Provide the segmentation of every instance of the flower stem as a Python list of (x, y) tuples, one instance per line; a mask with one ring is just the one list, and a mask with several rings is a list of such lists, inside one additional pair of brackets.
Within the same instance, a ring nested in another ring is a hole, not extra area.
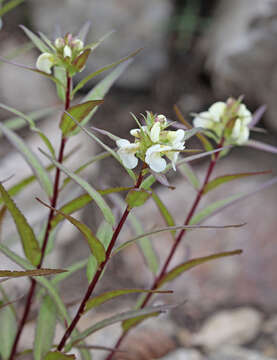
[[(62, 350), (67, 340), (70, 336), (84, 312), (85, 306), (93, 291), (98, 282), (99, 279), (110, 258), (112, 250), (113, 250), (114, 246), (122, 228), (125, 223), (128, 216), (131, 210), (127, 206), (118, 224), (113, 233), (112, 238), (106, 252), (106, 258), (101, 264), (94, 276), (79, 307), (75, 316), (68, 328), (66, 330), (57, 348), (58, 352)], [(134, 188), (136, 189), (140, 187), (143, 179), (143, 171), (146, 165), (143, 165)]]
[[(36, 287), (36, 281), (33, 279), (31, 279), (31, 285), (28, 294), (23, 314), (18, 326), (17, 332), (14, 341), (9, 359), (9, 360), (13, 360), (16, 354), (18, 343), (20, 339), (21, 335), (29, 314), (31, 308), (32, 302)], [(42, 266), (46, 251), (48, 241), (51, 229), (51, 222), (53, 218), (55, 210), (51, 209), (48, 216), (46, 229), (43, 240), (42, 245), (41, 252), (41, 256), (39, 264), (37, 265), (37, 269), (40, 269)], [(57, 168), (56, 169), (53, 188), (53, 195), (51, 199), (51, 207), (56, 208), (59, 192), (60, 170), (61, 169)], [(64, 109), (68, 110), (70, 106), (71, 81), (71, 77), (67, 76), (67, 85), (65, 105)], [(62, 136), (61, 138), (58, 158), (58, 162), (63, 163), (64, 151), (67, 139)]]
[[(198, 205), (202, 197), (205, 187), (209, 181), (211, 175), (213, 171), (220, 154), (219, 150), (211, 159), (201, 188), (198, 191), (195, 199), (185, 220), (183, 225), (188, 225), (193, 216)], [(151, 288), (151, 290), (156, 290), (157, 287), (160, 281), (166, 273), (169, 265), (182, 239), (186, 232), (186, 229), (182, 229), (176, 238), (167, 258), (166, 259), (164, 264), (160, 272), (155, 279)], [(124, 339), (128, 335), (128, 330), (123, 332), (119, 339), (114, 347), (114, 351), (113, 351), (107, 356), (105, 360), (111, 360), (113, 356), (116, 349), (118, 349)], [(143, 302), (140, 306), (140, 308), (144, 308), (147, 304), (153, 294), (154, 293), (148, 293), (145, 298)], [(222, 147), (224, 143), (224, 139), (223, 137), (218, 145), (218, 149)]]

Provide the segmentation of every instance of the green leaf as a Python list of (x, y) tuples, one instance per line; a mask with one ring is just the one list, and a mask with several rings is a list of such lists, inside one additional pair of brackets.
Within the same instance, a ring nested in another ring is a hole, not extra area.
[(272, 171), (261, 171), (259, 172), (250, 172), (244, 173), (230, 174), (217, 177), (209, 182), (205, 187), (203, 193), (204, 194), (205, 194), (210, 191), (223, 184), (234, 180), (246, 177), (268, 174), (272, 173)]
[(56, 306), (55, 304), (49, 295), (46, 295), (42, 301), (40, 308), (36, 325), (36, 330), (35, 335), (33, 355), (34, 355), (34, 360), (42, 360), (48, 351), (49, 352), (51, 350), (54, 338), (56, 325), (57, 315)]
[(84, 312), (91, 310), (91, 309), (100, 305), (110, 300), (123, 295), (134, 293), (172, 293), (172, 291), (158, 292), (160, 291), (153, 290), (133, 289), (118, 289), (120, 290), (115, 290), (106, 292), (92, 298), (87, 302), (85, 308)]
[(34, 122), (31, 118), (19, 111), (4, 104), (0, 103), (0, 108), (2, 108), (18, 116), (24, 120), (29, 124), (31, 130), (37, 133), (41, 138), (50, 152), (51, 152), (52, 156), (55, 156), (55, 151), (50, 141), (44, 133), (38, 128), (36, 126)]
[(178, 166), (178, 170), (183, 174), (191, 185), (197, 190), (199, 190), (201, 186), (199, 181), (195, 173), (191, 167), (188, 163), (183, 163), (182, 165)]
[(58, 269), (44, 269), (40, 268), (42, 269), (29, 270), (23, 271), (14, 271), (4, 270), (0, 270), (0, 277), (10, 277), (14, 278), (28, 276), (45, 276), (60, 273), (66, 272), (66, 270)]
[(0, 350), (1, 358), (4, 360), (8, 360), (13, 344), (16, 335), (17, 329), (17, 323), (16, 318), (11, 305), (1, 309), (0, 314), (0, 320), (1, 324), (0, 329)]
[[(148, 237), (144, 235), (144, 236), (140, 238), (139, 243), (139, 245), (141, 249), (146, 260), (147, 265), (154, 275), (158, 272), (159, 266), (159, 261), (157, 256), (153, 248), (152, 243)], [(131, 223), (135, 231), (138, 236), (142, 235), (144, 231), (142, 226), (138, 219), (131, 212), (128, 217), (128, 219)]]
[[(28, 118), (32, 119), (34, 122), (39, 120), (44, 117), (51, 115), (56, 111), (57, 111), (57, 107), (50, 107), (52, 108), (48, 108), (35, 111), (31, 112), (27, 114)], [(4, 120), (4, 125), (8, 128), (12, 130), (18, 130), (22, 128), (26, 125), (26, 120), (25, 120), (20, 117), (12, 117), (5, 121)], [(2, 136), (2, 132), (0, 132), (0, 136)]]
[(50, 48), (36, 35), (30, 30), (24, 26), (22, 25), (20, 25), (20, 28), (24, 31), (27, 36), (33, 43), (42, 53), (47, 52), (51, 52)]
[(148, 236), (163, 232), (180, 230), (184, 229), (188, 230), (209, 229), (217, 229), (236, 228), (241, 227), (245, 225), (245, 223), (241, 223), (243, 224), (222, 225), (224, 226), (216, 225), (206, 225), (202, 226), (198, 225), (182, 225), (166, 227), (153, 230), (149, 232), (144, 233), (136, 237), (125, 242), (114, 249), (113, 254), (114, 255), (118, 253), (120, 251), (133, 244), (137, 241), (144, 237), (148, 237)]
[(54, 74), (55, 78), (59, 80), (63, 85), (62, 87), (59, 83), (56, 83), (57, 94), (63, 103), (65, 103), (66, 93), (66, 83), (67, 79), (66, 72), (65, 68), (60, 66), (55, 66), (54, 69)]
[(118, 61), (111, 64), (107, 65), (102, 68), (99, 69), (91, 74), (87, 76), (78, 83), (74, 89), (72, 93), (72, 95), (73, 97), (75, 93), (85, 86), (85, 84), (96, 76), (107, 70), (111, 69), (116, 66), (132, 58), (138, 54), (141, 50), (142, 49), (139, 49), (137, 50), (126, 57), (123, 58)]
[(25, 0), (10, 0), (9, 2), (5, 4), (1, 9), (0, 7), (0, 17), (4, 17), (2, 16), (4, 15), (8, 12), (12, 10), (23, 2)]
[[(106, 250), (107, 250), (113, 235), (113, 230), (112, 226), (108, 223), (104, 221), (103, 221), (98, 228), (96, 236), (101, 242)], [(98, 268), (97, 263), (94, 257), (90, 256), (88, 260), (86, 272), (87, 278), (89, 283), (91, 282)]]
[(99, 322), (91, 326), (87, 329), (79, 334), (78, 336), (74, 336), (72, 340), (66, 345), (64, 351), (68, 351), (75, 345), (90, 335), (106, 327), (111, 325), (131, 318), (157, 313), (161, 313), (169, 310), (176, 307), (176, 305), (161, 305), (159, 306), (147, 307), (143, 309), (129, 311), (118, 314), (106, 319)]
[(43, 76), (48, 78), (57, 84), (64, 86), (60, 81), (60, 80), (56, 78), (52, 75), (32, 67), (17, 63), (13, 61), (11, 61), (7, 59), (0, 56), (0, 63), (1, 61), (3, 62), (12, 65), (16, 66), (23, 69), (37, 73)]
[(64, 217), (78, 229), (86, 239), (91, 251), (91, 252), (95, 257), (99, 265), (106, 259), (106, 254), (105, 249), (102, 244), (96, 237), (92, 232), (90, 228), (76, 219), (69, 215), (64, 213), (61, 211), (56, 209), (37, 198), (37, 200), (43, 204), (45, 206), (53, 210)]
[[(85, 49), (91, 49), (91, 51), (93, 51), (107, 38), (112, 34), (115, 32), (113, 30), (103, 36), (97, 41), (89, 44), (85, 46)], [(78, 38), (80, 38), (79, 36)]]
[(133, 327), (136, 326), (143, 321), (149, 318), (158, 316), (159, 314), (160, 313), (156, 312), (154, 313), (153, 313), (146, 315), (139, 316), (131, 319), (126, 320), (122, 322), (122, 326), (123, 332), (126, 332)]
[[(74, 171), (75, 174), (78, 174), (84, 170), (90, 165), (98, 161), (106, 158), (110, 156), (111, 155), (110, 153), (105, 151), (95, 156), (94, 156), (88, 161), (84, 164), (80, 166), (77, 170)], [(67, 184), (71, 181), (71, 179), (70, 177), (66, 177), (68, 178), (64, 179), (63, 184), (60, 189), (61, 190), (65, 188)]]
[[(63, 114), (60, 125), (60, 129), (61, 129), (64, 136), (69, 136), (70, 134), (69, 133), (76, 128), (76, 125), (74, 121), (73, 122), (71, 117), (72, 117), (78, 122), (80, 122), (97, 106), (103, 103), (103, 100), (91, 100), (93, 101), (88, 101), (71, 107), (68, 111)], [(72, 115), (70, 117), (68, 114)]]
[(7, 208), (11, 214), (16, 225), (18, 233), (20, 237), (24, 252), (29, 261), (35, 266), (39, 264), (41, 255), (41, 253), (38, 242), (33, 231), (31, 227), (24, 216), (17, 207), (1, 183), (0, 184), (0, 192), (5, 204)]
[(217, 253), (209, 256), (201, 257), (190, 260), (182, 264), (177, 266), (167, 273), (162, 277), (157, 285), (158, 289), (166, 283), (172, 281), (179, 276), (184, 272), (189, 270), (194, 267), (207, 262), (217, 259), (230, 256), (238, 255), (242, 253), (242, 250), (233, 250), (235, 251)]
[(146, 191), (142, 189), (133, 189), (128, 192), (128, 193), (125, 200), (128, 205), (128, 208), (131, 209), (135, 207), (139, 207), (143, 205), (151, 196), (151, 194)]
[(65, 272), (57, 275), (51, 279), (51, 283), (54, 285), (56, 285), (60, 282), (64, 280), (73, 274), (77, 271), (83, 268), (87, 265), (88, 260), (87, 259), (76, 262), (75, 264), (74, 264), (68, 267)]
[(230, 204), (231, 204), (236, 200), (240, 199), (245, 194), (236, 194), (238, 195), (233, 195), (221, 200), (214, 202), (197, 212), (191, 219), (189, 223), (189, 224), (193, 225), (194, 224), (198, 224), (214, 214), (224, 207), (225, 207)]
[(73, 64), (77, 71), (82, 71), (86, 63), (91, 52), (91, 49), (86, 49), (75, 59)]
[(101, 210), (103, 214), (106, 221), (113, 225), (115, 224), (115, 220), (113, 214), (111, 210), (105, 201), (99, 193), (86, 181), (68, 169), (51, 157), (43, 151), (41, 150), (42, 153), (55, 164), (56, 168), (57, 167), (63, 172), (67, 175), (72, 178), (72, 180), (84, 189), (91, 197), (96, 203)]
[(11, 143), (21, 154), (31, 168), (34, 174), (37, 178), (42, 187), (45, 191), (50, 198), (52, 196), (53, 188), (52, 183), (46, 171), (36, 156), (29, 148), (19, 136), (11, 130), (6, 128), (5, 126), (0, 123), (0, 128), (4, 134)]
[[(87, 135), (98, 143), (114, 157), (117, 161), (121, 163), (132, 179), (136, 181), (136, 177), (134, 173), (131, 169), (126, 168), (123, 164), (120, 158), (116, 152), (108, 146), (105, 144), (96, 136), (85, 128), (80, 124), (76, 122), (77, 126), (82, 129), (83, 132), (87, 134)], [(72, 116), (72, 120), (75, 121), (73, 117)]]
[(45, 355), (44, 360), (74, 360), (76, 359), (75, 355), (71, 354), (66, 354), (58, 351), (54, 351), (52, 352), (48, 352), (46, 356)]
[[(157, 194), (156, 192), (152, 191), (152, 197), (162, 216), (168, 226), (175, 226), (175, 222), (173, 217), (164, 203)], [(172, 230), (171, 233), (174, 240), (176, 231)]]

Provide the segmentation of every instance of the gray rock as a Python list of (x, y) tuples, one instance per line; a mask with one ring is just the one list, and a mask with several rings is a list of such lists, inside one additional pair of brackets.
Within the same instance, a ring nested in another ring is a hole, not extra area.
[(262, 322), (262, 315), (254, 309), (245, 307), (239, 309), (219, 312), (209, 318), (204, 324), (199, 333), (195, 334), (192, 340), (192, 344), (196, 345), (200, 345), (208, 349), (215, 349), (225, 344), (239, 344), (239, 345), (247, 343), (254, 339), (258, 333)]
[(100, 2), (96, 0), (88, 0), (80, 2), (61, 0), (58, 2), (51, 0), (43, 2), (39, 2), (32, 0), (31, 3), (33, 30), (40, 30), (50, 35), (57, 24), (61, 25), (62, 31), (67, 32), (78, 32), (79, 28), (87, 21), (92, 21), (92, 30), (87, 38), (88, 42), (92, 42), (96, 40), (113, 29), (117, 30), (110, 38), (106, 40), (90, 59), (87, 68), (82, 74), (82, 77), (86, 72), (91, 72), (99, 67), (117, 60), (126, 55), (139, 48), (144, 47), (143, 53), (137, 56), (135, 63), (121, 79), (119, 83), (124, 86), (139, 87), (149, 86), (152, 76), (167, 65), (166, 37), (167, 25), (173, 6), (169, 0), (143, 0), (139, 1), (123, 0), (105, 0)]
[(179, 349), (175, 351), (168, 354), (164, 357), (163, 357), (159, 360), (204, 360), (204, 359), (200, 353), (196, 350), (192, 349)]
[(213, 21), (213, 25), (206, 38), (207, 66), (212, 75), (212, 83), (216, 93), (221, 96), (239, 95), (244, 94), (246, 98), (254, 103), (259, 104), (265, 103), (269, 106), (267, 116), (270, 126), (277, 130), (276, 113), (276, 102), (275, 95), (277, 88), (276, 65), (277, 61), (276, 40), (277, 26), (276, 20), (277, 10), (276, 1), (268, 0), (261, 1), (257, 0), (237, 0), (231, 1), (225, 0), (221, 0), (218, 8), (217, 15)]
[(228, 346), (221, 348), (214, 353), (210, 355), (209, 354), (208, 360), (273, 360), (273, 358), (267, 357), (255, 351), (249, 350), (244, 349), (240, 347), (231, 346)]

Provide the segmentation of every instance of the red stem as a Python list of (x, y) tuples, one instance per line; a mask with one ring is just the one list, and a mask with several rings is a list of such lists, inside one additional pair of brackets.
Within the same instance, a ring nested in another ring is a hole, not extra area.
[[(28, 294), (23, 314), (19, 324), (9, 359), (9, 360), (13, 360), (16, 354), (18, 343), (20, 339), (21, 335), (29, 314), (31, 308), (32, 302), (36, 287), (36, 281), (33, 279), (31, 279), (31, 285)], [(41, 252), (41, 256), (39, 264), (37, 265), (37, 269), (40, 269), (42, 266), (46, 251), (48, 241), (51, 229), (51, 222), (53, 218), (54, 214), (54, 210), (51, 209), (48, 216), (46, 229), (42, 245)], [(51, 199), (51, 207), (56, 208), (59, 192), (60, 169), (56, 167), (53, 189), (53, 195)], [(71, 80), (71, 79), (68, 75), (67, 80), (67, 85), (65, 107), (67, 111), (70, 106)], [(66, 142), (66, 138), (62, 136), (60, 146), (58, 160), (59, 164), (63, 162), (64, 152)]]
[[(202, 197), (205, 187), (209, 181), (211, 175), (218, 159), (221, 151), (217, 151), (211, 159), (205, 178), (201, 187), (198, 192), (189, 212), (185, 220), (184, 225), (188, 225), (195, 212), (196, 209)], [(152, 284), (151, 290), (155, 290), (163, 277), (166, 273), (169, 265), (182, 239), (186, 232), (186, 229), (182, 229), (177, 237), (161, 270), (159, 274), (154, 281), (153, 286)], [(124, 339), (128, 335), (128, 331), (122, 333), (115, 346), (114, 345), (114, 350), (118, 349)], [(152, 293), (148, 293), (140, 307), (140, 308), (144, 308), (147, 304), (153, 294)], [(112, 351), (106, 358), (105, 360), (111, 360), (113, 356), (115, 351)], [(222, 138), (218, 146), (218, 148), (222, 147), (224, 143), (224, 138)]]
[[(85, 306), (99, 280), (104, 269), (110, 258), (113, 249), (117, 239), (124, 224), (130, 212), (129, 206), (127, 206), (114, 232), (106, 253), (106, 259), (101, 264), (93, 278), (81, 303), (74, 318), (69, 326), (65, 332), (57, 348), (58, 352), (62, 350), (67, 340), (70, 336), (84, 312)], [(139, 188), (142, 182), (143, 178), (143, 170), (146, 166), (144, 165), (140, 173), (134, 188)]]

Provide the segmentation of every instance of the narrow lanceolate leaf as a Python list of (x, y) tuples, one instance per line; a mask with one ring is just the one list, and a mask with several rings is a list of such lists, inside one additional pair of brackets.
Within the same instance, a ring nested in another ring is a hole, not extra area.
[[(91, 51), (93, 51), (105, 40), (112, 34), (114, 33), (114, 30), (111, 31), (103, 36), (97, 41), (89, 44), (84, 47), (87, 48), (91, 49)], [(80, 38), (79, 36), (78, 38)]]
[(142, 251), (143, 254), (147, 265), (151, 271), (155, 274), (158, 272), (159, 266), (159, 260), (157, 256), (153, 247), (152, 243), (149, 238), (145, 233), (144, 235), (143, 227), (138, 218), (133, 215), (135, 214), (130, 213), (128, 219), (131, 223), (136, 233), (140, 238), (139, 239), (139, 246)]
[(177, 266), (170, 271), (162, 277), (157, 286), (157, 288), (158, 288), (164, 285), (164, 284), (173, 280), (179, 276), (184, 272), (189, 270), (194, 267), (207, 262), (221, 258), (231, 256), (238, 255), (242, 253), (242, 250), (234, 250), (234, 251), (218, 253), (208, 256), (196, 258)]
[(17, 207), (1, 183), (0, 184), (0, 192), (5, 204), (7, 208), (11, 214), (14, 221), (16, 225), (18, 233), (20, 237), (24, 252), (29, 261), (35, 266), (39, 264), (41, 253), (38, 242), (33, 231), (31, 227), (24, 216), (21, 212)]
[(110, 300), (123, 295), (134, 293), (172, 293), (172, 291), (168, 291), (162, 292), (154, 290), (133, 289), (118, 289), (120, 290), (115, 290), (103, 293), (103, 294), (94, 297), (87, 302), (85, 307), (85, 311), (88, 311), (95, 307), (100, 305)]
[(251, 128), (255, 126), (256, 126), (256, 125), (261, 119), (267, 108), (267, 106), (265, 105), (263, 105), (259, 107), (254, 113), (252, 117), (252, 119), (249, 125), (247, 125)]
[(71, 216), (64, 213), (59, 210), (58, 210), (38, 199), (36, 199), (40, 202), (45, 206), (55, 211), (64, 217), (70, 222), (80, 231), (87, 241), (89, 246), (92, 253), (95, 257), (98, 263), (99, 264), (100, 264), (105, 260), (106, 256), (105, 248), (104, 248), (102, 244), (96, 237), (92, 232), (90, 228), (76, 219)]
[(271, 169), (270, 171), (251, 172), (234, 174), (230, 174), (217, 177), (209, 182), (205, 187), (203, 193), (204, 194), (208, 192), (225, 183), (238, 179), (246, 177), (254, 176), (259, 175), (263, 175), (272, 173)]
[(58, 83), (56, 83), (57, 94), (63, 103), (65, 103), (66, 93), (66, 85), (67, 77), (65, 68), (64, 68), (60, 66), (55, 66), (54, 69), (54, 74), (55, 78), (59, 80), (64, 86), (62, 86)]
[(91, 197), (96, 203), (102, 212), (107, 222), (111, 223), (113, 225), (115, 224), (115, 220), (112, 211), (98, 191), (93, 188), (90, 184), (79, 176), (73, 173), (73, 172), (66, 168), (61, 164), (47, 154), (41, 150), (42, 153), (54, 163), (56, 167), (57, 167), (63, 172), (67, 175), (72, 178), (72, 180), (84, 189)]
[(125, 332), (132, 328), (136, 326), (145, 320), (149, 318), (158, 316), (160, 314), (157, 312), (155, 313), (153, 313), (146, 315), (139, 316), (131, 319), (128, 319), (122, 322), (122, 330)]
[[(61, 120), (60, 127), (62, 131), (64, 136), (68, 136), (70, 132), (74, 130), (76, 126), (75, 122), (73, 121), (71, 117), (72, 117), (78, 122), (80, 123), (95, 107), (103, 103), (103, 100), (91, 100), (93, 101), (88, 101), (71, 107), (68, 111), (64, 113)], [(70, 117), (68, 114), (72, 115)]]
[(44, 276), (61, 273), (65, 272), (68, 270), (58, 269), (36, 269), (34, 270), (18, 271), (0, 270), (0, 277), (10, 277), (14, 278), (28, 276)]
[(202, 226), (198, 225), (183, 225), (166, 227), (154, 230), (140, 235), (134, 238), (127, 241), (119, 246), (115, 249), (114, 248), (113, 255), (114, 255), (120, 251), (133, 244), (142, 238), (159, 233), (170, 231), (183, 230), (181, 229), (192, 230), (202, 230), (200, 229), (214, 230), (232, 228), (237, 228), (241, 227), (245, 225), (245, 223), (240, 223), (242, 224), (222, 225), (223, 226), (217, 225), (206, 225)]
[[(168, 226), (175, 226), (175, 222), (173, 217), (168, 209), (164, 203), (157, 194), (153, 190), (152, 195), (152, 197), (162, 216)], [(171, 231), (171, 233), (174, 241), (176, 231), (174, 230)]]
[(128, 205), (128, 208), (131, 209), (135, 207), (139, 207), (143, 205), (151, 196), (151, 194), (146, 191), (142, 189), (133, 189), (128, 192), (128, 193), (125, 200)]
[(183, 174), (191, 185), (197, 190), (201, 189), (200, 188), (200, 184), (199, 180), (196, 175), (192, 168), (188, 163), (185, 163), (178, 166), (178, 170)]
[(81, 71), (84, 67), (86, 63), (91, 52), (91, 49), (86, 49), (75, 59), (73, 64), (75, 68), (77, 71)]
[(45, 169), (36, 156), (27, 146), (24, 142), (17, 134), (0, 123), (0, 128), (3, 133), (15, 148), (19, 151), (26, 161), (31, 168), (34, 174), (35, 175), (48, 196), (51, 197), (53, 189), (52, 183)]
[(49, 295), (46, 295), (43, 300), (41, 304), (37, 321), (36, 328), (34, 346), (33, 354), (34, 356), (34, 360), (42, 360), (46, 354), (51, 350), (53, 343), (55, 332), (57, 317), (56, 305), (55, 304)]
[(11, 61), (7, 59), (0, 56), (0, 62), (3, 62), (12, 65), (16, 66), (23, 69), (37, 73), (46, 77), (50, 79), (57, 84), (59, 84), (62, 86), (64, 86), (59, 79), (56, 78), (52, 75), (32, 67), (17, 63), (13, 61)]
[(72, 339), (65, 347), (64, 351), (69, 351), (72, 347), (90, 335), (106, 327), (119, 322), (132, 318), (146, 315), (156, 313), (160, 313), (165, 312), (174, 308), (179, 305), (161, 305), (159, 306), (147, 307), (143, 309), (129, 311), (118, 314), (97, 323), (93, 325), (77, 336)]
[(52, 352), (48, 352), (46, 356), (45, 356), (43, 360), (75, 360), (75, 355), (71, 354), (66, 354), (58, 351), (54, 351)]
[(275, 146), (263, 143), (256, 140), (248, 140), (245, 145), (256, 149), (272, 153), (277, 154), (277, 147), (275, 147)]
[(95, 77), (103, 72), (113, 68), (114, 67), (132, 58), (138, 54), (141, 50), (142, 49), (139, 49), (137, 50), (126, 57), (123, 58), (118, 61), (99, 69), (91, 74), (87, 76), (77, 84), (72, 93), (72, 95), (73, 95), (82, 88), (86, 85), (86, 83)]
[(50, 52), (50, 48), (35, 34), (27, 28), (25, 26), (21, 25), (20, 26), (21, 28), (25, 33), (28, 37), (38, 49), (42, 52)]
[(18, 116), (24, 120), (29, 124), (31, 130), (37, 133), (41, 138), (50, 152), (51, 152), (52, 156), (55, 156), (55, 151), (50, 141), (47, 137), (40, 129), (36, 127), (35, 123), (32, 118), (17, 110), (4, 104), (0, 103), (0, 108), (2, 108)]
[[(120, 158), (116, 152), (108, 146), (101, 141), (98, 137), (91, 132), (89, 131), (80, 124), (72, 117), (71, 119), (75, 122), (78, 127), (91, 138), (98, 143), (106, 150), (118, 161), (119, 161), (126, 170), (131, 177), (132, 179), (136, 180), (136, 177), (133, 171), (132, 170), (125, 167), (120, 159)], [(74, 135), (74, 132), (73, 133)]]
[(8, 1), (5, 5), (0, 8), (0, 17), (4, 17), (2, 16), (4, 15), (15, 8), (16, 7), (21, 4), (24, 0), (12, 0)]
[(6, 360), (8, 360), (16, 334), (17, 330), (17, 321), (13, 310), (12, 305), (10, 305), (0, 310), (0, 323), (2, 324), (0, 327), (0, 351), (1, 359)]

